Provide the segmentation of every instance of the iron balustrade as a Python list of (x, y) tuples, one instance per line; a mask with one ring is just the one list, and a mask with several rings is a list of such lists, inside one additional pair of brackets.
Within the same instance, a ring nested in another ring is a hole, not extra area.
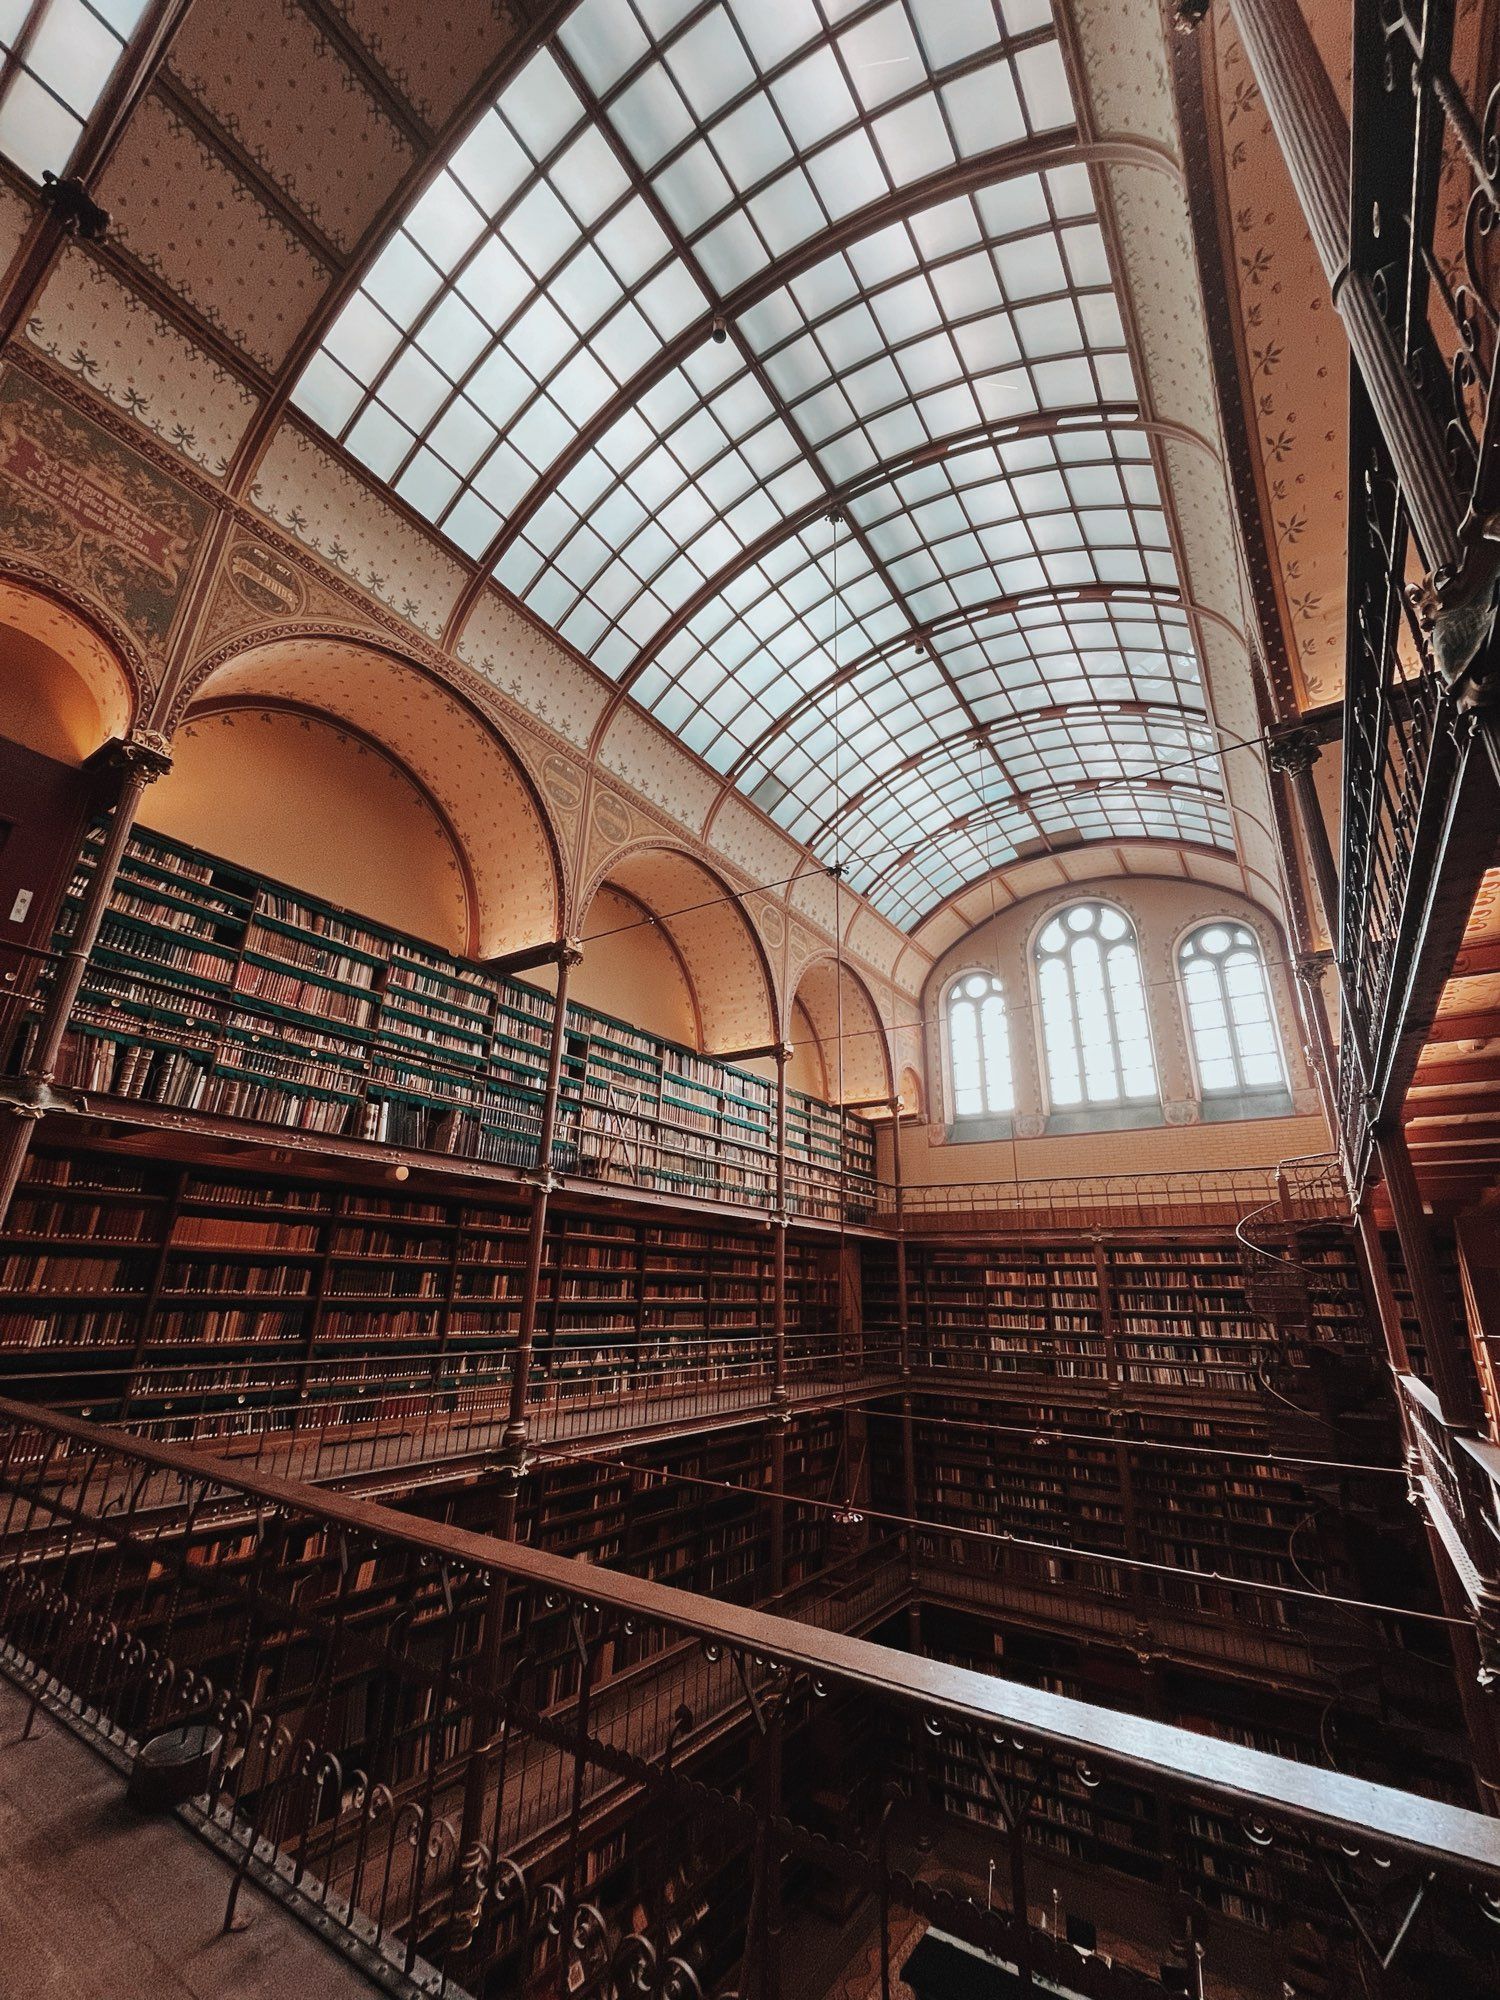
[[(212, 1767), (193, 1813), (232, 1862), (310, 1915), (393, 1992), (479, 1993), (487, 1983), (538, 1977), (538, 1990), (619, 1996), (777, 1993), (791, 1900), (824, 1883), (876, 1913), (882, 1980), (911, 1917), (930, 1922), (1072, 1992), (1141, 2000), (1160, 1985), (1041, 1933), (1025, 1913), (1025, 1865), (1046, 1843), (1075, 1838), (1106, 1864), (1127, 1845), (1138, 1896), (1192, 1875), (1193, 1842), (1214, 1835), (1217, 1881), (1251, 1893), (1272, 1924), (1291, 1903), (1339, 1935), (1376, 1937), (1415, 1900), (1467, 1936), (1500, 1911), (1500, 1826), (1480, 1814), (1159, 1723), (908, 1655), (850, 1635), (899, 1600), (881, 1581), (889, 1551), (804, 1597), (818, 1623), (742, 1608), (463, 1531), (5, 1401), (0, 1408), (0, 1658), (21, 1687), (125, 1758), (162, 1728), (206, 1726)], [(1011, 1852), (1014, 1907), (986, 1907), (925, 1860), (920, 1842), (958, 1824)], [(858, 1744), (854, 1785), (830, 1807), (828, 1743)]]
[[(426, 1363), (359, 1361), (362, 1379), (339, 1380), (337, 1361), (248, 1361), (238, 1364), (254, 1384), (238, 1391), (228, 1379), (237, 1364), (150, 1360), (130, 1372), (118, 1366), (7, 1369), (2, 1380), (10, 1396), (118, 1428), (144, 1440), (201, 1445), (233, 1464), (313, 1483), (355, 1481), (365, 1487), (383, 1475), (438, 1473), (458, 1462), (485, 1465), (499, 1454), (509, 1413), (512, 1356), (438, 1354)], [(716, 1423), (888, 1393), (899, 1381), (898, 1356), (889, 1335), (789, 1334), (786, 1339), (784, 1396), (777, 1398), (773, 1335), (732, 1336), (688, 1338), (631, 1334), (615, 1359), (603, 1363), (590, 1341), (542, 1343), (529, 1373), (526, 1401), (529, 1453), (542, 1458), (582, 1443), (636, 1442)], [(331, 1377), (309, 1384), (310, 1371)]]
[(924, 1185), (907, 1183), (902, 1191), (906, 1232), (986, 1231), (1017, 1232), (1105, 1228), (1235, 1227), (1249, 1211), (1274, 1205), (1287, 1223), (1348, 1219), (1350, 1203), (1337, 1159), (1320, 1155), (1261, 1167), (1207, 1168)]
[(1500, 1450), (1489, 1439), (1446, 1422), (1434, 1391), (1418, 1377), (1404, 1373), (1395, 1378), (1406, 1426), (1413, 1495), (1440, 1537), (1471, 1606), (1483, 1665), (1480, 1678), (1485, 1685), (1500, 1685)]
[(1500, 302), (1494, 247), (1499, 219), (1500, 91), (1480, 9), (1457, 9), (1451, 0), (1358, 0), (1354, 14), (1349, 281), (1367, 285), (1408, 403), (1399, 427), (1389, 389), (1356, 368), (1352, 380), (1348, 632), (1344, 715), (1343, 848), (1337, 946), (1344, 1003), (1338, 1108), (1357, 1196), (1371, 1170), (1372, 1130), (1399, 1102), (1481, 875), (1494, 855), (1496, 742), (1484, 709), (1495, 663), (1496, 518), (1500, 505), (1500, 401), (1494, 393)]

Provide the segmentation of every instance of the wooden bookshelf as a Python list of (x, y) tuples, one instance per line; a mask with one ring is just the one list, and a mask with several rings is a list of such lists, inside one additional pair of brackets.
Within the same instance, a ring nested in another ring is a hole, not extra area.
[[(163, 1421), (171, 1434), (231, 1436), (261, 1427), (271, 1405), (287, 1425), (359, 1421), (431, 1407), (449, 1416), (498, 1408), (520, 1325), (529, 1208), (522, 1190), (482, 1201), (309, 1182), (288, 1173), (254, 1178), (158, 1161), (40, 1148), (31, 1158), (0, 1243), (0, 1368), (13, 1379), (45, 1379), (50, 1398), (76, 1409)], [(773, 1382), (772, 1244), (767, 1232), (721, 1220), (604, 1213), (553, 1204), (544, 1246), (530, 1399), (563, 1428), (613, 1407), (720, 1410), (765, 1402)], [(859, 1328), (841, 1329), (836, 1246), (797, 1238), (789, 1246), (787, 1380), (834, 1379), (856, 1366)]]
[[(1230, 1231), (1170, 1239), (1161, 1233), (1047, 1235), (1028, 1242), (917, 1239), (908, 1244), (908, 1293), (914, 1365), (941, 1374), (1071, 1390), (1112, 1389), (1169, 1397), (1197, 1392), (1228, 1398), (1258, 1391), (1265, 1362), (1279, 1354), (1278, 1328), (1254, 1309), (1242, 1249)], [(1375, 1343), (1351, 1242), (1336, 1229), (1304, 1233), (1310, 1247), (1308, 1343), (1343, 1354), (1372, 1352)], [(894, 1258), (876, 1250), (865, 1261), (866, 1322), (893, 1339), (897, 1318)]]
[[(555, 1007), (549, 994), (154, 833), (133, 833), (67, 1035), (60, 1080), (89, 1093), (517, 1167), (534, 1164)], [(568, 1007), (555, 1164), (561, 1169), (690, 1198), (768, 1209), (776, 1188), (775, 1090), (766, 1079), (675, 1045), (582, 1006)], [(859, 1116), (789, 1093), (788, 1144), (794, 1212), (828, 1219), (873, 1208), (874, 1135)], [(56, 943), (71, 935), (102, 835), (91, 833), (64, 901)]]

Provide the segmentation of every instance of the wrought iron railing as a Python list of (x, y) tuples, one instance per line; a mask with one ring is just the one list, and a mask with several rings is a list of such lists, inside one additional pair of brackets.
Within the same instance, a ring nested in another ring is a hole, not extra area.
[[(510, 1351), (352, 1362), (250, 1359), (216, 1364), (152, 1359), (134, 1368), (91, 1365), (86, 1349), (0, 1370), (0, 1386), (12, 1397), (113, 1426), (154, 1442), (199, 1444), (237, 1465), (310, 1482), (380, 1483), (381, 1476), (442, 1469), (459, 1460), (484, 1465), (498, 1455), (509, 1419), (513, 1355)], [(772, 1335), (654, 1336), (648, 1333), (601, 1354), (598, 1343), (578, 1337), (542, 1341), (529, 1369), (525, 1414), (532, 1454), (629, 1437), (639, 1439), (781, 1408), (817, 1407), (849, 1394), (862, 1398), (889, 1390), (899, 1376), (896, 1346), (888, 1335), (790, 1334), (785, 1341), (780, 1397)]]
[(1447, 1424), (1434, 1391), (1415, 1375), (1396, 1376), (1408, 1440), (1413, 1494), (1443, 1541), (1455, 1573), (1471, 1603), (1483, 1664), (1482, 1678), (1488, 1685), (1500, 1685), (1500, 1449), (1482, 1435)]
[(1338, 1160), (1322, 1155), (1260, 1167), (1210, 1168), (906, 1186), (902, 1201), (910, 1232), (963, 1230), (1015, 1232), (1095, 1228), (1168, 1228), (1180, 1225), (1233, 1227), (1251, 1210), (1275, 1204), (1289, 1222), (1336, 1220), (1349, 1216), (1348, 1198)]
[[(478, 1993), (487, 1983), (621, 1999), (778, 1993), (801, 1898), (869, 1909), (884, 1991), (911, 1918), (933, 1923), (1072, 1993), (1144, 2000), (1159, 1982), (1086, 1956), (1031, 1923), (1025, 1869), (1059, 1848), (1130, 1874), (1132, 1902), (1187, 1891), (1274, 1927), (1291, 1904), (1342, 1938), (1379, 1934), (1372, 1904), (1399, 1911), (1417, 1889), (1469, 1931), (1500, 1895), (1500, 1826), (1478, 1814), (1183, 1730), (904, 1654), (847, 1635), (885, 1604), (878, 1575), (812, 1594), (812, 1622), (748, 1610), (440, 1525), (4, 1402), (0, 1404), (0, 1661), (25, 1690), (123, 1757), (169, 1728), (198, 1732), (207, 1770), (190, 1812), (235, 1868), (283, 1894), (397, 1992)], [(1011, 1858), (1008, 1898), (965, 1893), (964, 1858), (975, 1837)]]
[[(1350, 272), (1370, 286), (1391, 349), (1405, 375), (1411, 407), (1401, 437), (1385, 435), (1356, 368), (1351, 407), (1351, 506), (1344, 736), (1343, 843), (1338, 948), (1344, 1004), (1339, 1110), (1352, 1170), (1361, 1186), (1369, 1168), (1372, 1125), (1401, 1099), (1413, 1055), (1407, 1026), (1430, 1011), (1486, 860), (1484, 830), (1493, 826), (1493, 774), (1473, 740), (1483, 682), (1493, 671), (1496, 508), (1500, 508), (1500, 401), (1493, 393), (1500, 300), (1496, 262), (1500, 97), (1487, 10), (1411, 0), (1357, 0), (1354, 39)], [(1422, 544), (1418, 517), (1431, 522), (1460, 524), (1447, 546)], [(1467, 812), (1464, 785), (1482, 785), (1487, 811)], [(1442, 488), (1442, 506), (1411, 482)], [(1413, 973), (1430, 969), (1426, 989)]]

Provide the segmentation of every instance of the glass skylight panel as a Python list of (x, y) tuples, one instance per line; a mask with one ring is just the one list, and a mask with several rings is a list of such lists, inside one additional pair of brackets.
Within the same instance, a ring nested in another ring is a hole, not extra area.
[(470, 554), (481, 553), (526, 493), (570, 445), (578, 429), (708, 307), (704, 295), (556, 59), (543, 49), (501, 96), (421, 197), (342, 312), (298, 386), (294, 401)]
[(907, 450), (996, 420), (1070, 405), (1133, 404), (1135, 392), (1102, 240), (1084, 175), (1061, 170), (1022, 176), (887, 227), (875, 240), (837, 253), (746, 313), (744, 328), (832, 478), (845, 481)]
[(603, 113), (721, 295), (847, 214), (959, 161), (1025, 137), (1071, 125), (1072, 111), (1050, 22), (1039, 20), (1011, 29), (989, 1), (914, 14), (899, 0), (882, 7), (820, 9), (810, 4), (662, 6), (649, 0), (587, 0), (565, 22), (559, 39), (602, 106)]
[(46, 172), (65, 176), (85, 123), (92, 113), (146, 7), (143, 0), (12, 0), (0, 12), (0, 150), (37, 183)]
[[(829, 251), (818, 240), (848, 217), (962, 163), (1074, 123), (1048, 0), (582, 0), (458, 147), (370, 268), (298, 384), (297, 406), (469, 555), (493, 558), (496, 580), (793, 835), (848, 860), (849, 877), (904, 923), (1045, 834), (1230, 841), (1199, 678), (1103, 235), (1085, 166), (1019, 173), (918, 207)], [(732, 295), (749, 281), (773, 289), (738, 313)], [(801, 251), (810, 261), (778, 284), (775, 262)], [(846, 523), (835, 539), (824, 515), (837, 500)]]

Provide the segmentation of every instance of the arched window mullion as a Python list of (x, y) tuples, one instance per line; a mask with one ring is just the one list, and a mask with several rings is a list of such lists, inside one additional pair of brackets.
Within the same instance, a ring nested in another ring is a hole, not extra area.
[(948, 1080), (956, 1120), (1009, 1116), (1014, 1107), (1014, 1088), (1008, 1024), (1002, 982), (993, 974), (975, 971), (961, 975), (949, 989), (946, 1008), (948, 1039)]
[[(1182, 941), (1178, 953), (1179, 974), (1199, 1088), (1203, 1097), (1259, 1096), (1287, 1090), (1287, 1075), (1261, 943), (1249, 926), (1225, 916), (1199, 926)], [(1249, 977), (1233, 982), (1231, 970), (1242, 966)], [(1211, 985), (1212, 1007), (1204, 987), (1205, 978)]]
[[(1034, 952), (1050, 1095), (1054, 1111), (1125, 1108), (1150, 1103), (1159, 1091), (1138, 944), (1130, 921), (1111, 905), (1076, 902), (1056, 913), (1040, 931)], [(1085, 954), (1091, 957), (1090, 972), (1099, 989), (1086, 1010), (1082, 1000), (1082, 972)], [(1058, 1058), (1064, 1035), (1070, 1051), (1068, 1077), (1060, 1075)], [(1120, 989), (1129, 983), (1139, 1004), (1125, 1009)], [(1138, 1023), (1126, 1020), (1127, 1013), (1139, 1013)]]

